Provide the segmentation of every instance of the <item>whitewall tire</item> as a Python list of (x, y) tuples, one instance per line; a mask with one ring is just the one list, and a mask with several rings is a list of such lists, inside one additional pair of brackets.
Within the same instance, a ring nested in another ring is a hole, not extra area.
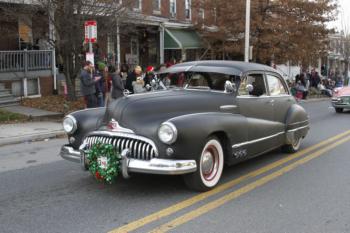
[(223, 171), (224, 161), (224, 154), (223, 149), (219, 140), (215, 137), (210, 137), (206, 142), (198, 159), (196, 160), (197, 164), (197, 171), (194, 173), (186, 175), (184, 177), (185, 182), (188, 187), (197, 191), (206, 191), (211, 189), (215, 187), (219, 181), (221, 177)]

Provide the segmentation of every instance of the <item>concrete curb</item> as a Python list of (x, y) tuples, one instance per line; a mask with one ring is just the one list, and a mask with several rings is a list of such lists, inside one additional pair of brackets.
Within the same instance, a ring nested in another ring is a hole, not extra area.
[(324, 101), (331, 101), (331, 98), (323, 97), (325, 98), (314, 98), (303, 100), (298, 101), (301, 103), (319, 102)]
[(61, 130), (57, 131), (53, 131), (44, 133), (30, 134), (25, 135), (21, 136), (4, 138), (5, 139), (0, 139), (0, 146), (2, 146), (27, 142), (37, 141), (47, 139), (61, 137), (66, 135), (65, 131)]

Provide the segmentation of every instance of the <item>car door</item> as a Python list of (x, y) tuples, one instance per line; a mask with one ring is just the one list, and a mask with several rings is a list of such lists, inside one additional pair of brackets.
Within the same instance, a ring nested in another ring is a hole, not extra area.
[[(266, 79), (268, 90), (269, 95), (273, 106), (273, 110), (274, 120), (276, 124), (276, 129), (280, 132), (285, 132), (285, 124), (287, 113), (291, 106), (291, 105), (295, 103), (295, 99), (290, 94), (286, 83), (280, 75), (276, 73), (268, 72), (266, 74)], [(285, 142), (285, 134), (279, 134), (273, 142), (273, 146), (276, 147), (283, 145)]]
[(273, 104), (274, 121), (280, 122), (284, 124), (285, 122), (287, 113), (291, 105), (295, 103), (295, 99), (290, 94), (287, 86), (285, 82), (281, 76), (275, 73), (266, 73), (266, 77), (269, 95), (271, 100)]
[[(264, 72), (253, 72), (247, 74), (242, 78), (238, 92), (237, 100), (240, 114), (247, 118), (248, 128), (248, 140), (240, 145), (248, 152), (248, 156), (254, 156), (269, 150), (274, 144), (273, 140), (276, 134), (280, 133), (274, 119), (273, 101), (268, 94)], [(249, 85), (253, 85), (253, 90), (248, 90)]]

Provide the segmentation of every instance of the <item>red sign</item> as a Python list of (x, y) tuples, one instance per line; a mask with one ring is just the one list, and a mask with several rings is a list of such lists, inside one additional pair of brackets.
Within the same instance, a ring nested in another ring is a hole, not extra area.
[(97, 41), (97, 22), (95, 20), (91, 20), (89, 21), (85, 21), (85, 25), (84, 23), (85, 29), (85, 42), (87, 43), (91, 42), (92, 43), (96, 43)]

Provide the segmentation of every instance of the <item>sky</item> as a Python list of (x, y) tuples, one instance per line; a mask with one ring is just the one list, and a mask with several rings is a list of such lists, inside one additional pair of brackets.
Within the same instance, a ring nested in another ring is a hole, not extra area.
[(341, 25), (345, 24), (348, 29), (347, 29), (350, 33), (350, 0), (338, 0), (338, 4), (340, 5), (339, 9), (339, 13), (338, 18), (335, 22), (330, 23), (330, 26), (335, 27), (336, 27), (337, 30), (340, 31), (343, 29), (343, 26)]

